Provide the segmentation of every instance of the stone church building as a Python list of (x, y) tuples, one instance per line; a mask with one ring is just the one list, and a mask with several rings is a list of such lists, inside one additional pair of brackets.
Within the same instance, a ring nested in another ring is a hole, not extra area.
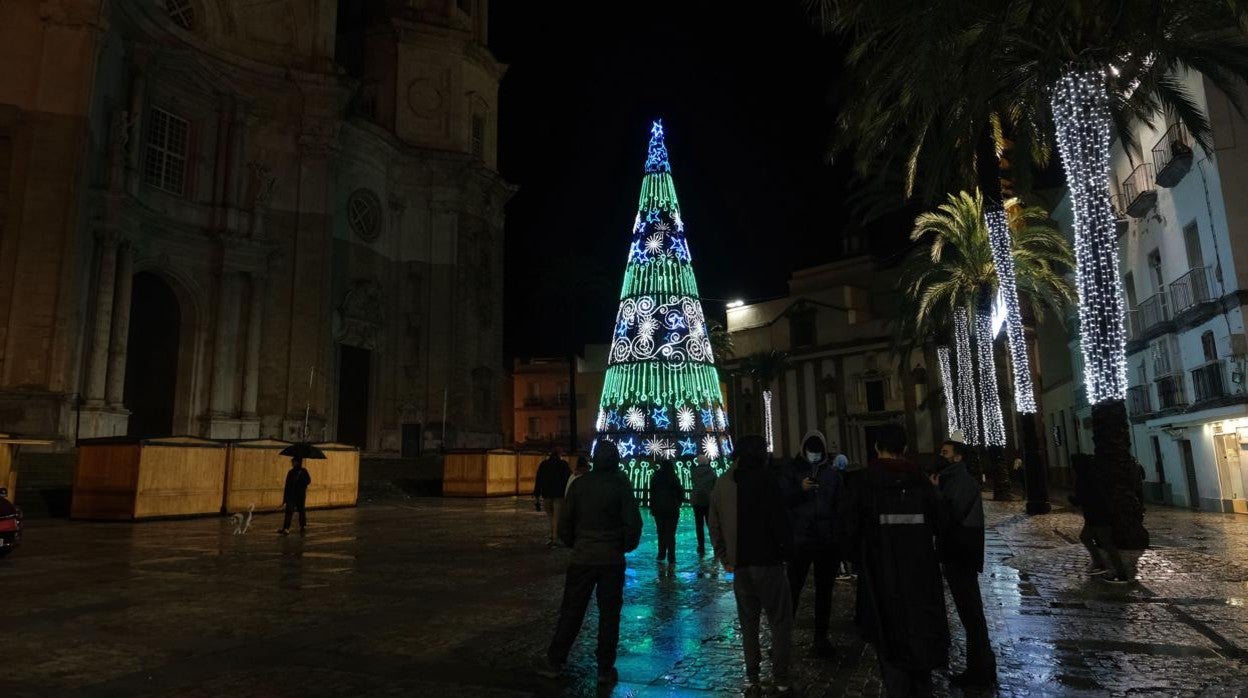
[(486, 0), (6, 0), (0, 4), (0, 431), (53, 438), (66, 451), (80, 437), (187, 434), (216, 438), (269, 437), (342, 441), (376, 454), (414, 452), (446, 440), (448, 446), (498, 446), (502, 358), (502, 208), (515, 189), (496, 172), (497, 89), (505, 69), (486, 48)]

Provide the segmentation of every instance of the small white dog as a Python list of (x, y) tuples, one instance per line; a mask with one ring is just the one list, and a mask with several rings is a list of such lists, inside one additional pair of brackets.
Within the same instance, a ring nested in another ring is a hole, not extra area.
[(246, 514), (239, 512), (231, 515), (229, 520), (233, 523), (234, 527), (233, 534), (236, 535), (245, 534), (249, 530), (255, 506), (253, 502)]

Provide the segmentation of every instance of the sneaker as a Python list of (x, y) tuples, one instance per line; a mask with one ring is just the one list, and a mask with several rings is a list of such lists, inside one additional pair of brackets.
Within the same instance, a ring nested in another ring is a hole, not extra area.
[(836, 576), (836, 580), (840, 581), (844, 581), (853, 579), (853, 577), (850, 573), (842, 572)]
[(282, 528), (284, 529), (278, 529), (277, 532), (280, 535), (284, 536), (289, 535), (290, 531), (287, 529)]
[(1092, 576), (1097, 576), (1107, 574), (1109, 570), (1107, 568), (1096, 566), (1091, 566), (1087, 571), (1088, 574)]
[(600, 685), (613, 685), (619, 682), (618, 672), (616, 668), (612, 667), (607, 669), (598, 671), (597, 678), (597, 683)]
[(1135, 580), (1126, 577), (1122, 577), (1115, 575), (1107, 575), (1100, 578), (1107, 583), (1117, 585), (1126, 585), (1131, 583)]
[(995, 671), (972, 671), (968, 670), (950, 677), (950, 685), (962, 688), (987, 688), (995, 685), (997, 680)]
[(776, 681), (768, 692), (769, 694), (778, 695), (792, 695), (794, 691), (793, 685), (787, 680), (783, 680), (781, 681)]
[(533, 667), (534, 671), (541, 677), (554, 679), (561, 675), (563, 668), (563, 664), (554, 662), (547, 654), (544, 653), (534, 659)]

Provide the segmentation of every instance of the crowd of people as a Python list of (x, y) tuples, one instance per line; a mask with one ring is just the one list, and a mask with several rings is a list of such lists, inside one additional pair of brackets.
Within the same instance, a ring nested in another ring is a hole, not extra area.
[[(863, 467), (852, 466), (843, 454), (834, 453), (821, 433), (813, 430), (803, 437), (796, 459), (778, 464), (772, 461), (760, 436), (739, 437), (731, 468), (719, 476), (707, 461), (692, 467), (687, 493), (671, 463), (659, 466), (649, 483), (649, 507), (658, 535), (657, 556), (660, 567), (675, 565), (678, 514), (686, 499), (692, 504), (699, 556), (707, 555), (707, 538), (716, 563), (731, 575), (742, 635), (748, 694), (762, 691), (761, 617), (766, 616), (771, 633), (771, 686), (778, 693), (790, 692), (794, 617), (808, 579), (814, 579), (814, 632), (808, 647), (815, 657), (831, 657), (835, 651), (830, 635), (834, 586), (838, 579), (855, 582), (854, 620), (858, 633), (876, 649), (884, 685), (889, 696), (929, 695), (934, 671), (947, 667), (950, 637), (944, 590), (946, 584), (967, 638), (966, 667), (949, 681), (963, 687), (988, 687), (996, 682), (996, 661), (989, 639), (978, 578), (983, 569), (985, 521), (979, 483), (966, 469), (967, 447), (957, 439), (943, 443), (935, 467), (924, 469), (906, 457), (906, 435), (901, 426), (887, 426), (877, 433), (873, 459)], [(624, 585), (625, 555), (639, 546), (643, 523), (633, 484), (621, 473), (619, 452), (611, 442), (601, 442), (595, 452), (592, 471), (581, 459), (574, 485), (570, 468), (557, 452), (540, 465), (534, 496), (551, 516), (550, 545), (564, 544), (572, 550), (558, 622), (550, 645), (537, 661), (537, 673), (556, 678), (562, 671), (595, 591), (599, 612), (597, 659), (599, 683), (616, 682), (615, 662)]]

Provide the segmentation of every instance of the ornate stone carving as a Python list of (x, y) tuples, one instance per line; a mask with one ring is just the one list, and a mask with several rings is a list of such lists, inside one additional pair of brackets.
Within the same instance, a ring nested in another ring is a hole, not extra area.
[(436, 117), (443, 106), (444, 98), (435, 81), (427, 78), (418, 78), (409, 83), (407, 93), (408, 105), (416, 115), (427, 118)]
[(358, 237), (367, 242), (373, 242), (379, 237), (383, 222), (383, 212), (381, 202), (377, 194), (367, 188), (358, 188), (349, 195), (347, 203), (347, 214), (349, 227)]
[(335, 340), (339, 343), (371, 350), (376, 349), (378, 338), (385, 326), (384, 312), (381, 285), (372, 279), (357, 279), (333, 314), (333, 331)]

